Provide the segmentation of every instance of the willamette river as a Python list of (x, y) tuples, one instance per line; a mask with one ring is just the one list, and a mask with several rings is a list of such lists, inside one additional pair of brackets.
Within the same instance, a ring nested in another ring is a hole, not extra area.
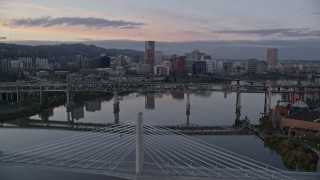
[[(153, 122), (162, 125), (181, 125), (186, 123), (186, 108), (187, 96), (186, 94), (174, 92), (174, 93), (169, 92), (165, 93), (158, 93), (146, 95), (137, 93), (133, 93), (125, 95), (119, 97), (120, 101), (119, 121), (123, 122), (137, 118), (138, 112), (142, 112), (144, 120)], [(215, 93), (190, 94), (190, 102), (191, 106), (190, 123), (196, 125), (232, 125), (235, 119), (236, 93), (225, 94), (221, 92), (213, 92)], [(280, 155), (266, 147), (260, 139), (252, 135), (229, 135), (212, 135), (208, 136), (194, 136), (197, 138), (210, 143), (281, 169), (286, 169), (282, 162)], [(0, 128), (0, 147), (1, 151), (11, 151), (61, 138), (79, 133), (74, 131), (48, 129), (44, 128), (11, 128), (18, 125), (13, 121), (9, 121)], [(112, 97), (106, 97), (75, 103), (76, 107), (69, 113), (69, 117), (76, 122), (109, 123), (114, 122), (113, 105), (114, 102)], [(11, 167), (0, 167), (0, 179), (45, 179), (68, 179), (105, 179), (105, 176), (53, 171), (51, 170), (39, 170), (31, 168)], [(253, 124), (259, 124), (259, 119), (264, 109), (264, 94), (254, 93), (249, 93), (245, 94), (241, 94), (241, 119), (247, 116)], [(30, 117), (33, 119), (47, 119), (52, 120), (67, 121), (68, 115), (64, 106), (60, 106), (46, 112)], [(271, 105), (273, 108), (280, 99), (280, 95), (272, 95), (271, 100)]]

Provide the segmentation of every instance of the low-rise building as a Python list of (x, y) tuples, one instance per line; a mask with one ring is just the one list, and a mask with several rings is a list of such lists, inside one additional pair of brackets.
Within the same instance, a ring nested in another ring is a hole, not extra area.
[(137, 64), (136, 69), (137, 69), (137, 73), (140, 74), (146, 74), (144, 75), (148, 74), (151, 74), (151, 68), (149, 64)]
[(295, 113), (285, 117), (282, 117), (280, 124), (280, 128), (285, 131), (288, 131), (288, 136), (302, 139), (319, 140), (320, 140), (320, 108), (313, 110), (306, 110)]
[(83, 75), (75, 73), (74, 73), (72, 74), (71, 74), (67, 76), (67, 82), (72, 83), (82, 83), (83, 81)]

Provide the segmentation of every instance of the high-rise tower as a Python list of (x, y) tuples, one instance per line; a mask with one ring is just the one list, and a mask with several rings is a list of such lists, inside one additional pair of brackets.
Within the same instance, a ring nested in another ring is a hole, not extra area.
[(149, 64), (151, 68), (151, 72), (153, 72), (154, 67), (155, 53), (155, 41), (146, 41), (145, 44), (145, 49), (144, 60), (144, 64)]
[(275, 67), (277, 65), (278, 57), (278, 49), (276, 48), (268, 48), (267, 51), (267, 60), (268, 66)]

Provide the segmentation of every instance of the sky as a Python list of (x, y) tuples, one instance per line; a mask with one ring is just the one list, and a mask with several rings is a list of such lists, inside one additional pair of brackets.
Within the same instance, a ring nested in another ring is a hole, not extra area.
[(264, 41), (279, 41), (291, 42), (320, 41), (320, 0), (314, 0), (190, 0), (0, 0), (0, 42), (10, 42), (31, 40), (36, 41), (63, 41), (67, 42), (86, 41), (120, 40), (141, 41), (152, 40), (160, 42), (185, 42), (208, 41), (222, 42), (245, 41), (257, 42)]

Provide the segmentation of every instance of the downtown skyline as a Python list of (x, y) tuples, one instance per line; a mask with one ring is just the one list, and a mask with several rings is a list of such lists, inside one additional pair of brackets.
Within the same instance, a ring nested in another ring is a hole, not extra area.
[[(205, 0), (196, 1), (188, 0), (184, 1), (174, 0), (151, 1), (145, 0), (134, 1), (124, 0), (103, 0), (56, 1), (29, 0), (25, 1), (13, 0), (0, 0), (0, 23), (1, 27), (0, 32), (1, 42), (7, 43), (9, 42), (27, 44), (44, 44), (52, 42), (83, 42), (87, 44), (95, 44), (107, 48), (112, 42), (123, 43), (115, 48), (129, 48), (136, 42), (151, 40), (165, 44), (189, 44), (188, 51), (194, 48), (203, 49), (195, 44), (207, 43), (213, 42), (211, 46), (205, 47), (203, 51), (218, 46), (235, 48), (236, 47), (246, 48), (251, 47), (265, 49), (271, 47), (280, 48), (279, 56), (284, 59), (296, 57), (295, 55), (281, 54), (281, 48), (288, 48), (292, 51), (301, 50), (299, 58), (312, 59), (320, 57), (316, 50), (320, 44), (320, 13), (318, 9), (320, 2), (316, 0), (301, 1), (297, 0), (268, 1), (258, 0), (227, 1)], [(173, 51), (160, 49), (168, 53), (180, 53), (181, 49)], [(143, 50), (144, 46), (134, 47), (131, 49)], [(224, 57), (224, 54), (217, 57)]]

